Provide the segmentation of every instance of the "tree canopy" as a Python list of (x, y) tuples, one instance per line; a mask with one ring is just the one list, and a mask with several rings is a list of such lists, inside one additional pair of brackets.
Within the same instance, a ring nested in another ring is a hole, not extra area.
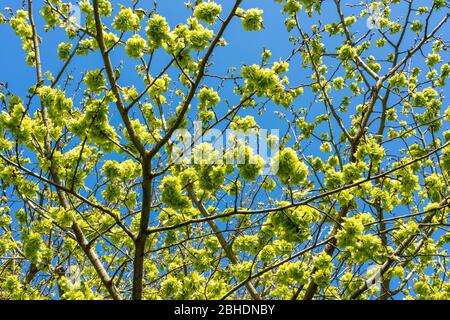
[[(0, 72), (0, 299), (331, 299), (450, 299), (449, 260), (450, 153), (449, 58), (449, 2), (445, 0), (322, 1), (318, 0), (174, 0), (170, 1), (27, 0), (5, 3), (0, 14), (0, 44), (18, 58), (13, 62), (2, 58), (0, 68), (12, 63), (27, 70), (28, 79), (21, 79), (10, 73)], [(263, 40), (255, 35), (276, 30)], [(241, 36), (247, 43), (232, 45)]]

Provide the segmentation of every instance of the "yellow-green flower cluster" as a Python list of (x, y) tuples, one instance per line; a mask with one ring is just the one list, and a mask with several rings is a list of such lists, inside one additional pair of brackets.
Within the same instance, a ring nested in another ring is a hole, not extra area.
[(223, 164), (223, 160), (218, 151), (213, 149), (212, 145), (208, 143), (202, 143), (195, 146), (193, 150), (193, 154), (194, 168), (196, 172), (198, 179), (198, 184), (199, 188), (207, 192), (213, 193), (220, 188), (223, 184), (225, 177), (226, 170), (226, 166)]
[[(270, 213), (267, 221), (263, 226), (262, 231), (263, 233), (271, 236), (275, 236), (282, 240), (300, 243), (310, 238), (310, 224), (316, 222), (320, 215), (317, 209), (306, 206), (299, 206), (299, 207), (280, 210)], [(281, 202), (278, 206), (283, 206), (289, 204), (286, 202)]]
[(57, 11), (53, 9), (50, 5), (46, 5), (41, 9), (40, 13), (46, 22), (45, 29), (47, 30), (55, 27), (59, 22), (59, 15)]
[(33, 39), (32, 41), (33, 32), (31, 27), (28, 22), (28, 14), (25, 10), (17, 10), (16, 15), (10, 19), (10, 25), (15, 32), (17, 36), (21, 37), (22, 43), (22, 47), (25, 52), (27, 52), (26, 63), (31, 66), (35, 66), (35, 53), (33, 45)]
[(28, 115), (24, 116), (25, 110), (21, 101), (19, 103), (11, 104), (10, 102), (10, 108), (9, 112), (5, 112), (5, 111), (0, 114), (0, 128), (5, 129), (10, 132), (19, 145), (26, 143), (30, 143), (31, 139), (31, 134), (34, 126), (33, 121)]
[(261, 174), (264, 167), (265, 163), (264, 159), (260, 156), (254, 153), (253, 149), (248, 146), (239, 146), (235, 152), (235, 157), (238, 159), (244, 159), (243, 163), (238, 163), (237, 166), (241, 178), (247, 181), (252, 181), (256, 179)]
[(340, 60), (347, 61), (354, 59), (356, 55), (356, 51), (352, 46), (348, 45), (343, 45), (338, 51), (338, 56)]
[(155, 103), (162, 104), (166, 103), (166, 98), (162, 95), (168, 90), (170, 83), (171, 79), (170, 78), (167, 74), (164, 74), (163, 76), (155, 80), (154, 82), (148, 91), (149, 94), (151, 98)]
[(121, 32), (132, 31), (136, 31), (140, 29), (140, 20), (139, 16), (135, 13), (134, 14), (133, 9), (129, 8), (122, 7), (118, 14), (117, 15), (114, 19), (113, 24), (114, 29), (115, 29)]
[(313, 275), (313, 280), (319, 287), (324, 288), (329, 286), (330, 282), (331, 274), (333, 270), (332, 257), (328, 255), (324, 250), (318, 255), (314, 257), (313, 262), (316, 271)]
[(203, 2), (199, 4), (196, 6), (193, 14), (194, 16), (195, 17), (201, 21), (211, 25), (215, 23), (215, 21), (221, 12), (222, 8), (222, 6), (208, 0), (207, 2)]
[(64, 93), (58, 89), (55, 89), (48, 86), (43, 86), (45, 87), (40, 87), (37, 91), (43, 105), (44, 106), (48, 107), (48, 111), (50, 119), (57, 125), (61, 126), (66, 122), (73, 105), (72, 99), (66, 97)]
[(57, 49), (58, 56), (61, 60), (65, 61), (69, 58), (70, 54), (70, 51), (72, 47), (72, 44), (70, 43), (60, 43), (58, 46), (58, 51)]
[(220, 101), (220, 98), (218, 94), (213, 88), (203, 87), (198, 94), (198, 98), (200, 102), (198, 106), (199, 112), (199, 116), (202, 122), (206, 123), (214, 118), (214, 114), (209, 108), (217, 106)]
[(231, 128), (235, 131), (241, 131), (244, 133), (248, 133), (250, 130), (258, 128), (257, 124), (253, 116), (247, 115), (249, 116), (241, 117), (237, 116), (230, 125)]
[(174, 176), (167, 176), (162, 179), (160, 184), (161, 196), (161, 201), (168, 206), (173, 209), (184, 209), (190, 207), (189, 197), (185, 196), (182, 191), (183, 187), (181, 183), (180, 179)]
[(209, 42), (213, 35), (213, 31), (203, 27), (196, 19), (191, 19), (190, 18), (189, 23), (191, 26), (191, 30), (189, 33), (189, 39), (190, 45), (193, 50), (202, 50), (206, 48), (208, 46)]
[(104, 99), (93, 99), (88, 102), (86, 106), (86, 110), (84, 114), (78, 115), (75, 119), (71, 121), (69, 128), (74, 134), (82, 139), (87, 137), (87, 141), (98, 145), (107, 151), (114, 150), (115, 144), (111, 141), (117, 137), (114, 128), (109, 124), (108, 115), (108, 109), (109, 111), (108, 103), (110, 100), (102, 98)]
[(243, 28), (247, 31), (258, 31), (262, 29), (264, 25), (263, 24), (263, 17), (262, 19), (263, 10), (255, 8), (252, 8), (245, 11), (239, 8), (236, 12), (237, 15), (241, 17), (242, 24)]
[(276, 283), (284, 285), (301, 284), (307, 284), (310, 277), (310, 273), (306, 263), (302, 261), (292, 262), (282, 264), (275, 275), (274, 279)]
[(280, 179), (283, 184), (291, 186), (298, 185), (306, 180), (308, 173), (308, 168), (303, 161), (299, 159), (296, 152), (291, 148), (285, 148), (280, 151), (272, 158), (271, 165), (276, 174)]
[(143, 51), (145, 47), (146, 43), (146, 41), (140, 36), (136, 34), (129, 38), (126, 42), (126, 53), (129, 57), (134, 58), (141, 58), (143, 55)]
[(97, 69), (98, 70), (88, 71), (86, 74), (84, 78), (84, 82), (90, 91), (96, 94), (99, 94), (107, 88), (105, 88), (106, 82), (105, 77), (102, 71)]
[(381, 239), (374, 235), (364, 234), (364, 231), (367, 225), (375, 221), (370, 214), (362, 213), (363, 214), (358, 214), (352, 217), (345, 218), (341, 228), (336, 235), (337, 246), (348, 250), (353, 260), (357, 263), (363, 263), (369, 260), (376, 260), (382, 257), (382, 248)]
[(150, 48), (155, 49), (162, 47), (169, 38), (170, 27), (167, 22), (165, 18), (157, 14), (155, 14), (148, 20), (146, 29), (146, 33), (148, 37), (149, 45)]

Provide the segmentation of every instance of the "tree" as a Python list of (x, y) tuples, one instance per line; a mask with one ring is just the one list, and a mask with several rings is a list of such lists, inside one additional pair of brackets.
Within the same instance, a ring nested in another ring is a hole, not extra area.
[[(449, 73), (448, 0), (415, 1), (411, 0), (358, 1), (278, 0), (271, 4), (285, 17), (272, 13), (285, 30), (284, 57), (272, 53), (281, 39), (270, 38), (273, 48), (260, 48), (258, 56), (246, 57), (252, 64), (231, 65), (215, 57), (228, 46), (229, 31), (258, 34), (273, 26), (264, 23), (272, 14), (259, 8), (268, 5), (249, 0), (180, 2), (185, 18), (166, 16), (159, 10), (160, 4), (134, 1), (82, 0), (76, 5), (60, 0), (24, 1), (0, 14), (1, 29), (10, 27), (21, 41), (27, 63), (36, 78), (24, 96), (13, 91), (24, 84), (11, 75), (1, 74), (0, 157), (1, 200), (0, 227), (0, 299), (236, 299), (450, 299), (448, 261), (450, 186), (450, 108), (445, 95)], [(42, 50), (48, 38), (58, 40), (52, 48), (62, 62), (53, 64)], [(280, 134), (265, 130), (264, 124), (270, 123)], [(96, 68), (86, 67), (88, 59), (95, 61)], [(262, 152), (267, 145), (270, 157)]]

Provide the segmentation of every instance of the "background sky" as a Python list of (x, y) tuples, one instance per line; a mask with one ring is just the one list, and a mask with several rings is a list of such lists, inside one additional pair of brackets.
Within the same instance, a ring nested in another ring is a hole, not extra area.
[[(208, 72), (212, 74), (224, 74), (231, 65), (239, 70), (242, 65), (260, 64), (262, 48), (266, 48), (272, 51), (272, 61), (288, 58), (294, 46), (288, 41), (289, 35), (284, 25), (285, 16), (281, 12), (281, 5), (271, 0), (244, 0), (242, 7), (246, 9), (256, 7), (265, 10), (263, 15), (265, 28), (259, 32), (247, 32), (243, 30), (239, 19), (234, 19), (223, 36), (229, 44), (227, 47), (217, 47), (213, 57), (214, 65)], [(8, 25), (0, 25), (0, 82), (7, 83), (10, 91), (21, 97), (25, 97), (30, 86), (35, 84), (35, 69), (25, 64), (26, 53), (22, 49), (21, 41)], [(43, 70), (52, 72), (55, 76), (64, 63), (57, 56), (57, 46), (62, 41), (68, 41), (64, 31), (60, 29), (43, 32), (44, 21), (36, 12), (35, 17), (40, 36), (42, 40), (41, 51)], [(172, 28), (178, 23), (185, 22), (190, 13), (186, 8), (183, 0), (165, 0), (158, 3), (158, 13), (166, 17)], [(259, 117), (254, 110), (247, 110), (239, 115), (253, 114), (261, 128), (270, 129), (280, 129), (281, 134), (286, 128), (286, 122), (276, 117), (275, 112), (286, 112), (283, 108), (269, 102), (266, 113)], [(113, 51), (112, 60), (115, 65), (124, 60), (124, 65), (119, 83), (122, 86), (135, 84), (139, 92), (144, 86), (139, 83), (133, 61), (125, 56), (124, 48)], [(85, 56), (76, 56), (67, 71), (79, 78), (83, 72), (103, 67), (100, 52), (95, 52)], [(289, 77), (291, 85), (309, 82), (310, 71), (301, 68), (301, 61), (297, 56), (291, 63)], [(314, 96), (310, 90), (305, 90), (305, 94), (293, 104), (295, 108), (308, 107), (317, 103), (322, 108), (311, 108), (309, 116), (310, 121), (323, 110), (323, 104), (314, 100)], [(320, 18), (325, 23), (338, 20), (333, 1), (324, 1)], [(306, 31), (310, 31), (311, 25), (317, 22), (317, 16), (312, 19), (301, 13), (301, 23)], [(22, 1), (12, 0), (1, 0), (0, 8), (11, 7), (15, 12), (20, 6)], [(157, 74), (169, 57), (161, 54), (157, 59), (151, 74)], [(330, 52), (341, 43), (339, 36), (323, 40)], [(232, 92), (232, 85), (222, 90), (221, 97), (227, 97), (236, 104), (238, 98)], [(218, 2), (223, 6), (222, 16), (228, 13), (234, 1), (223, 0)], [(371, 49), (371, 53), (382, 59), (386, 58), (387, 49)], [(111, 107), (111, 124), (121, 123), (119, 114)], [(395, 6), (391, 17), (402, 19), (403, 7)], [(308, 146), (308, 154), (319, 155), (319, 143)], [(414, 35), (408, 31), (404, 49), (408, 48), (414, 40)], [(153, 8), (153, 1), (141, 0), (141, 8)], [(366, 20), (357, 22), (362, 34), (367, 31)], [(130, 1), (112, 0), (113, 6), (116, 13), (118, 3), (129, 5)], [(414, 64), (425, 69), (424, 59), (420, 60), (415, 59)], [(390, 152), (394, 153), (401, 147), (394, 142), (390, 147)], [(442, 12), (431, 19), (432, 27), (441, 18)], [(345, 123), (349, 128), (350, 117), (343, 117)], [(106, 24), (111, 24), (111, 19), (103, 19)], [(191, 108), (191, 115), (195, 114), (196, 108)], [(41, 1), (35, 0), (37, 9)], [(432, 1), (419, 1), (429, 5)], [(34, 111), (38, 107), (35, 99)], [(139, 33), (143, 36), (145, 27)], [(444, 109), (449, 104), (444, 102)], [(75, 103), (81, 99), (77, 96)], [(73, 90), (76, 83), (68, 91)], [(116, 159), (121, 155), (114, 155)], [(207, 84), (212, 85), (214, 80)]]
[[(264, 29), (258, 32), (247, 32), (243, 30), (239, 19), (233, 19), (224, 36), (229, 45), (215, 49), (213, 58), (214, 66), (209, 69), (209, 73), (225, 75), (227, 68), (234, 66), (239, 70), (242, 65), (260, 64), (262, 48), (267, 48), (273, 52), (271, 62), (289, 57), (293, 48), (284, 24), (285, 15), (281, 13), (281, 4), (271, 0), (244, 0), (242, 6), (245, 9), (256, 7), (263, 9)], [(21, 48), (21, 42), (9, 26), (0, 26), (0, 40), (3, 46), (0, 51), (0, 82), (8, 82), (9, 88), (14, 94), (24, 97), (28, 90), (35, 82), (35, 70), (24, 63), (26, 54)], [(62, 41), (68, 41), (64, 31), (59, 28), (47, 32), (43, 32), (44, 20), (36, 13), (36, 22), (42, 42), (41, 51), (43, 70), (52, 72), (54, 77), (64, 63), (57, 57), (57, 46)], [(123, 60), (124, 66), (121, 72), (120, 86), (135, 85), (138, 90), (144, 88), (142, 82), (138, 80), (132, 59), (127, 58), (123, 47), (113, 51), (112, 59), (115, 66)], [(183, 0), (166, 0), (158, 2), (158, 12), (166, 17), (172, 28), (178, 23), (185, 22), (189, 14)], [(275, 112), (286, 112), (283, 108), (269, 102), (267, 110), (262, 116), (258, 116), (254, 110), (243, 111), (242, 115), (248, 113), (254, 115), (260, 126), (267, 129), (277, 128), (282, 134), (286, 128), (286, 122), (275, 116)], [(103, 64), (99, 52), (86, 56), (76, 56), (67, 71), (79, 78), (87, 70), (102, 68)], [(312, 24), (321, 21), (325, 24), (338, 19), (333, 1), (324, 1), (320, 17), (314, 16), (312, 20), (304, 13), (300, 14), (300, 21), (305, 31), (310, 31)], [(292, 86), (309, 82), (310, 70), (300, 68), (301, 62), (298, 55), (291, 62), (289, 77)], [(305, 90), (305, 94), (293, 104), (295, 109), (309, 107), (316, 101), (310, 90)], [(341, 44), (339, 36), (329, 37), (325, 36), (324, 42), (330, 53)], [(156, 56), (152, 74), (157, 74), (169, 58), (164, 54)], [(12, 7), (14, 11), (20, 7), (22, 1), (12, 0), (2, 0), (1, 7)], [(401, 20), (404, 13), (404, 6), (392, 6), (392, 18)], [(232, 92), (232, 86), (223, 89), (221, 95), (229, 98), (231, 102), (237, 102), (236, 97)], [(387, 54), (386, 49), (372, 48), (370, 53), (383, 60)], [(323, 107), (312, 108), (306, 118), (310, 121), (323, 111)], [(222, 16), (228, 13), (234, 1), (218, 1), (223, 7)], [(366, 20), (361, 18), (357, 26), (362, 34), (367, 31)], [(129, 6), (131, 1), (112, 0), (113, 7), (117, 13), (119, 2)], [(153, 7), (153, 1), (142, 0), (140, 6), (149, 10)], [(414, 35), (408, 31), (405, 41), (408, 46), (412, 43)], [(115, 125), (115, 117), (120, 123), (119, 115), (112, 110), (111, 122)], [(309, 153), (317, 153), (318, 145), (307, 146)], [(441, 14), (437, 14), (431, 21), (431, 26), (440, 19)], [(349, 127), (351, 118), (343, 116), (344, 121)], [(419, 66), (425, 67), (423, 60), (414, 62)], [(344, 7), (344, 14), (356, 13)], [(111, 19), (102, 19), (106, 24), (111, 25)], [(39, 7), (41, 2), (35, 0), (35, 7)], [(144, 26), (139, 33), (144, 36), (145, 30)], [(72, 89), (77, 86), (77, 81), (73, 81)], [(196, 108), (191, 108), (191, 114), (196, 112)], [(424, 5), (433, 1), (423, 1)], [(340, 93), (332, 93), (338, 98)], [(218, 24), (213, 27), (217, 30)], [(335, 65), (335, 60), (330, 64)], [(211, 81), (208, 85), (214, 85)]]
[[(262, 48), (270, 49), (273, 54), (273, 61), (286, 57), (292, 52), (292, 46), (288, 40), (289, 35), (286, 30), (283, 22), (285, 17), (281, 12), (281, 5), (271, 0), (245, 0), (241, 6), (245, 9), (255, 7), (263, 9), (265, 29), (259, 32), (244, 32), (239, 19), (234, 19), (231, 23), (224, 36), (229, 46), (216, 49), (213, 57), (214, 67), (210, 70), (218, 74), (225, 74), (228, 67), (233, 66), (239, 67), (245, 64), (260, 64)], [(20, 96), (24, 96), (29, 88), (35, 81), (35, 70), (24, 63), (26, 54), (21, 48), (21, 41), (8, 26), (1, 26), (0, 31), (0, 39), (5, 47), (0, 50), (0, 81), (7, 81), (11, 91)], [(36, 13), (36, 23), (42, 39), (41, 51), (43, 70), (51, 70), (55, 76), (64, 63), (57, 57), (57, 47), (60, 42), (67, 39), (63, 30), (59, 29), (43, 32), (45, 21)], [(158, 10), (160, 14), (166, 17), (172, 28), (178, 23), (185, 22), (189, 13), (184, 4), (185, 0), (166, 0), (158, 2)], [(90, 69), (102, 68), (103, 64), (99, 54), (91, 54), (87, 57), (83, 56), (76, 56), (68, 71), (73, 71), (75, 75)], [(136, 84), (136, 72), (132, 63), (126, 64), (121, 73), (120, 85)], [(267, 128), (278, 127), (284, 123), (274, 124), (274, 118), (265, 116), (260, 119), (260, 125)], [(304, 79), (305, 75), (300, 68), (295, 68), (298, 72), (289, 73), (291, 83), (295, 84)], [(123, 49), (114, 51), (113, 62), (117, 63), (121, 60), (130, 61), (125, 55)], [(21, 1), (13, 0), (2, 0), (2, 7), (19, 8)], [(233, 1), (219, 1), (223, 7), (222, 17), (229, 12)], [(141, 7), (151, 8), (153, 1), (140, 1)], [(126, 5), (130, 2), (113, 0), (114, 9), (118, 10), (116, 4), (122, 3)], [(331, 18), (327, 9), (328, 5), (324, 5), (324, 17)], [(160, 59), (160, 68), (167, 60), (167, 56)], [(273, 105), (275, 110), (283, 110)], [(40, 1), (35, 1), (36, 8)], [(144, 27), (139, 33), (144, 34)], [(105, 23), (111, 22), (104, 18)], [(298, 58), (296, 62), (299, 67)]]

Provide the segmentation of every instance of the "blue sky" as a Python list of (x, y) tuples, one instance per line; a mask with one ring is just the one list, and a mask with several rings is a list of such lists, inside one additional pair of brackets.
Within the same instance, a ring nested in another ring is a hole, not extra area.
[[(245, 0), (241, 6), (245, 9), (255, 7), (263, 9), (265, 29), (259, 32), (244, 32), (238, 19), (234, 19), (227, 30), (224, 36), (229, 45), (216, 49), (213, 57), (214, 65), (209, 72), (215, 74), (224, 74), (228, 67), (235, 66), (238, 71), (243, 64), (260, 64), (262, 48), (267, 48), (273, 52), (272, 61), (286, 58), (292, 52), (293, 46), (288, 40), (289, 34), (286, 30), (283, 22), (286, 16), (281, 13), (281, 5), (272, 0)], [(25, 65), (24, 61), (26, 54), (21, 48), (21, 43), (10, 27), (0, 25), (0, 40), (7, 45), (0, 52), (0, 81), (8, 82), (10, 90), (14, 93), (23, 97), (35, 81), (35, 72), (33, 68)], [(42, 27), (45, 23), (36, 12), (36, 17), (39, 33), (42, 39), (41, 52), (44, 71), (48, 70), (55, 75), (64, 63), (57, 56), (57, 46), (62, 41), (67, 41), (64, 31), (60, 29), (44, 32)], [(172, 28), (178, 23), (185, 21), (189, 13), (184, 4), (185, 0), (167, 0), (158, 2), (158, 10), (160, 14), (165, 16)], [(120, 48), (113, 53), (113, 63), (117, 64), (123, 59), (124, 67), (121, 73), (120, 85), (135, 85), (139, 89), (143, 88), (142, 82), (137, 81), (134, 61), (125, 56), (124, 49)], [(99, 52), (87, 56), (76, 56), (67, 71), (72, 72), (75, 78), (79, 78), (84, 71), (103, 67)], [(284, 109), (269, 102), (267, 112), (261, 117), (256, 117), (261, 127), (268, 129), (275, 128), (285, 129), (285, 121), (275, 120), (274, 111), (284, 112)], [(310, 71), (300, 67), (301, 62), (298, 55), (292, 61), (288, 76), (292, 85), (309, 82)], [(330, 1), (324, 1), (320, 18), (325, 23), (338, 20), (334, 4)], [(310, 102), (314, 101), (313, 95), (309, 90), (305, 90), (305, 95), (294, 103), (294, 108), (309, 107)], [(305, 31), (309, 31), (312, 24), (317, 22), (317, 15), (312, 19), (308, 18), (306, 14), (301, 13), (301, 21)], [(339, 37), (325, 37), (324, 42), (330, 51), (339, 46)], [(156, 60), (154, 74), (158, 73), (168, 59), (167, 55), (159, 55)], [(14, 0), (2, 0), (2, 7), (19, 8), (20, 1)], [(386, 54), (385, 49), (372, 48), (371, 53), (375, 54), (377, 58), (384, 58)], [(223, 7), (223, 16), (229, 11), (232, 1), (219, 1)], [(233, 94), (230, 87), (221, 93), (232, 101)], [(113, 6), (117, 12), (117, 4), (121, 3), (128, 5), (131, 1), (112, 0)], [(364, 33), (367, 29), (364, 18), (359, 23), (360, 32)], [(315, 112), (313, 107), (310, 119), (321, 112), (322, 108), (316, 108), (319, 113)], [(140, 1), (143, 7), (152, 5), (152, 1)], [(397, 16), (396, 5), (393, 9), (393, 17)], [(104, 23), (111, 24), (111, 19), (104, 19)], [(349, 125), (349, 119), (344, 116), (344, 121)], [(438, 20), (439, 16), (432, 20), (433, 24)], [(412, 38), (404, 42), (411, 44)], [(139, 33), (144, 34), (144, 27)], [(344, 13), (350, 12), (344, 8)]]
[[(258, 7), (264, 9), (264, 17), (265, 29), (259, 32), (244, 32), (238, 19), (234, 19), (224, 35), (230, 46), (222, 47), (216, 50), (213, 58), (214, 64), (213, 70), (218, 74), (224, 74), (228, 67), (233, 66), (239, 67), (244, 64), (260, 63), (260, 57), (263, 47), (271, 50), (273, 54), (273, 60), (286, 57), (291, 53), (292, 47), (288, 40), (289, 36), (284, 27), (280, 4), (270, 0), (248, 0), (243, 2), (243, 8)], [(7, 26), (0, 26), (0, 40), (9, 45), (0, 50), (0, 81), (8, 82), (10, 90), (20, 96), (24, 96), (29, 88), (35, 81), (35, 72), (33, 68), (25, 65), (24, 61), (26, 54), (21, 48), (21, 42), (14, 34), (13, 30)], [(67, 41), (64, 32), (60, 29), (44, 32), (42, 27), (45, 23), (40, 16), (36, 14), (36, 20), (42, 41), (41, 50), (43, 68), (50, 71), (55, 75), (64, 63), (57, 56), (57, 45), (62, 41)], [(183, 0), (159, 1), (158, 8), (159, 12), (166, 17), (170, 25), (174, 27), (177, 23), (184, 22), (189, 15)], [(87, 57), (76, 57), (67, 71), (73, 71), (76, 76), (89, 69), (102, 68), (102, 62), (99, 54), (91, 54)], [(136, 74), (134, 66), (124, 53), (122, 48), (113, 54), (113, 61), (116, 63), (125, 58), (125, 67), (121, 74), (121, 85), (136, 84)], [(2, 0), (2, 7), (18, 8), (19, 0)], [(296, 84), (305, 75), (301, 71), (290, 74), (291, 82)], [(223, 14), (229, 12), (231, 1), (221, 1), (224, 8)], [(120, 1), (112, 0), (112, 4), (125, 3), (130, 1)], [(168, 57), (160, 58), (160, 67)], [(270, 120), (267, 124), (274, 124)], [(106, 24), (111, 22), (105, 19)], [(149, 2), (140, 1), (144, 4)], [(264, 127), (265, 123), (260, 124)]]
[[(288, 41), (289, 35), (283, 23), (285, 17), (281, 12), (281, 5), (271, 0), (244, 0), (242, 7), (245, 9), (255, 7), (263, 9), (265, 29), (259, 32), (244, 32), (238, 19), (234, 19), (224, 36), (230, 46), (217, 48), (212, 59), (214, 63), (210, 73), (225, 74), (226, 69), (231, 66), (235, 66), (239, 70), (242, 65), (259, 64), (263, 46), (273, 52), (272, 61), (286, 58), (292, 51), (292, 44)], [(8, 82), (9, 88), (14, 94), (25, 97), (29, 87), (35, 84), (35, 70), (24, 63), (26, 54), (21, 48), (21, 41), (8, 26), (0, 25), (0, 41), (3, 45), (0, 51), (0, 82)], [(49, 70), (55, 75), (64, 63), (57, 58), (57, 46), (62, 41), (67, 41), (65, 34), (62, 30), (43, 31), (44, 21), (36, 14), (36, 20), (42, 41), (41, 52), (44, 71)], [(178, 23), (184, 22), (190, 13), (184, 5), (185, 0), (165, 0), (159, 1), (158, 8), (159, 13), (167, 18), (172, 28)], [(138, 89), (142, 89), (143, 85), (136, 82), (137, 77), (133, 61), (125, 56), (124, 49), (120, 48), (113, 53), (113, 61), (116, 65), (120, 60), (124, 60), (124, 68), (121, 74), (120, 82), (122, 86), (135, 84)], [(247, 113), (255, 115), (260, 126), (267, 129), (278, 128), (282, 133), (286, 126), (286, 122), (279, 119), (274, 115), (275, 111), (284, 112), (284, 109), (269, 102), (264, 116), (258, 117), (253, 110), (247, 110), (243, 114)], [(103, 67), (99, 52), (87, 56), (77, 56), (68, 69), (78, 79), (84, 71)], [(288, 74), (292, 85), (309, 82), (310, 70), (302, 69), (300, 60), (297, 56), (291, 63), (291, 70)], [(337, 20), (333, 1), (325, 1), (322, 10), (321, 20), (325, 23)], [(314, 95), (307, 89), (305, 95), (294, 103), (295, 108), (309, 107), (309, 103), (314, 101)], [(22, 1), (14, 0), (2, 0), (1, 7), (10, 7), (16, 10)], [(325, 38), (324, 42), (330, 51), (339, 45), (339, 38)], [(153, 74), (159, 73), (158, 68), (162, 68), (168, 56), (158, 56)], [(303, 13), (300, 20), (306, 31), (310, 30), (312, 21)], [(223, 6), (223, 16), (228, 12), (233, 1), (223, 0), (218, 2)], [(224, 96), (229, 96), (233, 103), (238, 99), (232, 92), (231, 86), (223, 90)], [(376, 49), (370, 52), (380, 58), (384, 58), (386, 54), (385, 49)], [(318, 155), (319, 144), (315, 144), (308, 149), (308, 154)], [(120, 123), (118, 113), (112, 108), (112, 123)], [(311, 116), (315, 116), (324, 110), (322, 104), (319, 108), (312, 108)], [(113, 0), (114, 7), (117, 11), (117, 4), (129, 5), (130, 1), (125, 0), (121, 1)], [(366, 32), (367, 28), (364, 20), (358, 23), (362, 34)], [(412, 34), (408, 32), (408, 37), (405, 41), (409, 47), (414, 40)], [(431, 20), (432, 26), (441, 18), (441, 13)], [(425, 68), (424, 61), (415, 60), (418, 66)], [(394, 18), (401, 13), (394, 10), (393, 14)], [(351, 122), (349, 118), (344, 118), (347, 125)], [(151, 5), (152, 1), (144, 1), (140, 2)], [(215, 81), (211, 81), (208, 85), (213, 85)], [(106, 24), (112, 22), (105, 19)], [(191, 112), (195, 115), (195, 107)], [(316, 16), (313, 20), (318, 21)]]

